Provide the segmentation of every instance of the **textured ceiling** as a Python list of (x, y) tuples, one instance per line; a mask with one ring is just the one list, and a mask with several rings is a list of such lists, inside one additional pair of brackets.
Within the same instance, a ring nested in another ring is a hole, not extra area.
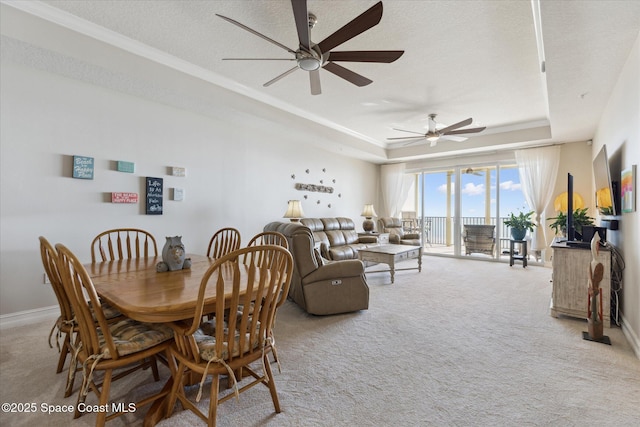
[[(382, 22), (334, 50), (405, 50), (404, 55), (392, 64), (340, 63), (374, 81), (366, 87), (357, 87), (327, 71), (321, 70), (322, 95), (310, 95), (308, 72), (298, 70), (268, 87), (261, 86), (296, 64), (288, 61), (222, 61), (228, 57), (263, 58), (291, 58), (290, 53), (215, 16), (221, 13), (295, 50), (298, 46), (291, 4), (288, 0), (202, 1), (86, 1), (2, 2), (147, 58), (162, 57), (164, 64), (198, 76), (207, 74), (210, 81), (350, 136), (378, 150), (357, 149), (365, 159), (382, 162), (484, 151), (555, 142), (559, 143), (590, 139), (602, 110), (640, 29), (640, 1), (485, 1), (433, 1), (401, 0), (385, 1)], [(476, 126), (487, 126), (487, 130), (462, 142), (440, 141), (437, 147), (429, 147), (428, 143), (406, 145), (402, 142), (389, 144), (388, 137), (405, 136), (391, 128), (426, 131), (428, 113), (438, 113), (437, 121), (446, 125), (472, 117)], [(368, 0), (308, 0), (308, 9), (319, 18), (310, 38), (317, 43), (376, 3)], [(539, 5), (544, 53), (538, 48), (534, 12)], [(16, 31), (6, 30), (9, 37), (37, 43)], [(100, 51), (85, 52), (83, 60), (96, 62)], [(181, 104), (180, 93), (173, 93), (171, 102)], [(545, 59), (546, 73), (541, 73), (541, 59)]]

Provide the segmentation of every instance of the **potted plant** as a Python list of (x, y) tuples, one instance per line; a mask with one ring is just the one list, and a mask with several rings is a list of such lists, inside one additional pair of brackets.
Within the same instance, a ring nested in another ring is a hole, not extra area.
[(527, 230), (533, 231), (535, 223), (530, 219), (534, 212), (532, 211), (527, 213), (521, 212), (516, 216), (514, 213), (510, 213), (510, 215), (504, 222), (504, 224), (510, 227), (511, 231), (512, 238), (515, 240), (523, 240), (526, 234)]
[[(594, 221), (592, 217), (588, 216), (587, 212), (588, 208), (580, 208), (574, 210), (572, 223), (574, 228), (578, 233), (582, 234), (582, 227), (586, 225), (594, 225)], [(548, 225), (553, 229), (556, 235), (560, 234), (566, 237), (566, 230), (567, 214), (560, 211), (556, 217), (548, 218), (548, 221), (554, 221)]]

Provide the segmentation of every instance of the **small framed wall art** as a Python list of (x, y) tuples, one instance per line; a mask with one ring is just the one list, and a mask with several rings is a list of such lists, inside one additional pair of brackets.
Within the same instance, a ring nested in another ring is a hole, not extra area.
[(622, 212), (627, 213), (636, 212), (636, 172), (637, 166), (632, 164), (631, 168), (626, 169), (621, 172), (621, 198)]
[(72, 177), (79, 179), (87, 179), (92, 180), (94, 177), (94, 158), (90, 157), (74, 155), (73, 158), (73, 168)]

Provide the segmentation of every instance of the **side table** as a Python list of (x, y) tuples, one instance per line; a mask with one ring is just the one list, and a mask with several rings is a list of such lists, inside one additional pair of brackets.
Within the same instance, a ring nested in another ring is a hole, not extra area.
[[(509, 252), (510, 256), (510, 266), (514, 265), (515, 260), (521, 260), (523, 264), (523, 268), (526, 268), (527, 264), (527, 240), (516, 240), (510, 239), (510, 248)], [(515, 250), (515, 245), (520, 244), (520, 250), (519, 252)]]
[(384, 245), (389, 244), (389, 233), (367, 232), (361, 232), (357, 234), (359, 235), (357, 236), (373, 236), (377, 238), (377, 243), (381, 245)]

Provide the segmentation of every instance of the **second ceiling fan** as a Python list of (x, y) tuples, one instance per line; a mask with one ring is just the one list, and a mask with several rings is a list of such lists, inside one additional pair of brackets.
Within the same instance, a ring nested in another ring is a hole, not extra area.
[(316, 17), (308, 13), (306, 0), (291, 0), (299, 42), (299, 48), (294, 50), (230, 18), (217, 14), (221, 18), (293, 54), (295, 58), (223, 58), (227, 60), (279, 60), (296, 61), (297, 65), (267, 82), (263, 86), (268, 86), (299, 69), (309, 72), (311, 94), (316, 95), (321, 94), (321, 87), (319, 73), (320, 67), (348, 81), (357, 86), (364, 86), (373, 82), (369, 79), (335, 63), (338, 62), (367, 62), (390, 63), (398, 59), (405, 52), (400, 50), (346, 51), (331, 51), (336, 47), (378, 24), (381, 20), (383, 9), (381, 1), (376, 4), (317, 44), (310, 41), (310, 30), (315, 25)]
[(459, 129), (472, 123), (473, 119), (469, 118), (455, 124), (438, 129), (438, 125), (435, 120), (437, 114), (429, 114), (429, 130), (425, 133), (394, 128), (392, 129), (399, 131), (415, 134), (415, 136), (396, 137), (388, 138), (386, 140), (408, 140), (407, 145), (417, 142), (422, 139), (427, 139), (432, 147), (436, 145), (439, 139), (446, 139), (462, 141), (466, 139), (457, 136), (472, 133), (477, 133), (486, 129), (486, 127), (482, 127)]

